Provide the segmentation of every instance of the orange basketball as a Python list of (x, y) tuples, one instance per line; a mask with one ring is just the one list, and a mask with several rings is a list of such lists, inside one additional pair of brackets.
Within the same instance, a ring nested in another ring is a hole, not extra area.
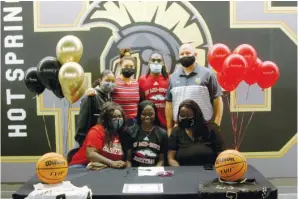
[(40, 158), (36, 164), (36, 172), (38, 177), (43, 183), (52, 184), (56, 184), (62, 182), (67, 175), (68, 171), (68, 164), (66, 160), (62, 155), (55, 153), (48, 153), (44, 155), (40, 157)]
[(220, 178), (227, 181), (235, 181), (243, 179), (247, 170), (247, 162), (245, 157), (239, 152), (235, 150), (226, 150), (219, 154), (216, 160), (215, 165), (216, 171)]

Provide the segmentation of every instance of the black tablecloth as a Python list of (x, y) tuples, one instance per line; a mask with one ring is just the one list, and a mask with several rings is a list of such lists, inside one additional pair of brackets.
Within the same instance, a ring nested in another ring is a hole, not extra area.
[[(277, 189), (268, 181), (264, 178), (262, 174), (253, 167), (249, 165), (246, 177), (255, 179), (257, 184), (251, 185), (246, 184), (236, 185), (225, 185), (216, 183), (217, 176), (214, 170), (206, 170), (202, 167), (197, 166), (187, 167), (165, 167), (165, 170), (174, 170), (175, 174), (171, 177), (144, 176), (140, 177), (138, 175), (137, 168), (131, 168), (120, 170), (110, 169), (106, 169), (99, 171), (89, 171), (85, 169), (69, 169), (69, 173), (65, 181), (69, 180), (74, 185), (80, 187), (87, 185), (92, 191), (93, 198), (176, 198), (202, 198), (206, 199), (211, 198), (236, 198), (228, 196), (235, 196), (235, 191), (238, 196), (238, 199), (245, 199), (243, 198), (253, 199), (264, 198), (277, 199)], [(154, 195), (150, 194), (142, 194), (141, 196), (136, 194), (123, 194), (122, 192), (124, 184), (134, 184), (148, 183), (163, 183), (163, 193)], [(23, 185), (17, 192), (13, 194), (13, 198), (16, 199), (25, 198), (33, 189), (33, 185), (40, 182), (35, 175), (34, 177)]]

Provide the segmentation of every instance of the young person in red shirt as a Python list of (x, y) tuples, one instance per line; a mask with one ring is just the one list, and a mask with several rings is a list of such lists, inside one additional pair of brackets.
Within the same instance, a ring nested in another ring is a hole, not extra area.
[(163, 56), (159, 53), (157, 52), (153, 52), (150, 57), (148, 64), (149, 65), (148, 72), (147, 74), (140, 77), (139, 82), (140, 93), (141, 101), (145, 100), (149, 100), (153, 102), (157, 107), (158, 111), (158, 117), (160, 121), (161, 127), (166, 128), (165, 107), (165, 102), (166, 104), (165, 98), (168, 87), (168, 83), (169, 77), (165, 64)]
[(78, 151), (73, 157), (70, 163), (70, 167), (79, 168), (83, 168), (87, 166), (89, 162), (98, 162), (106, 165), (112, 168), (122, 168), (130, 166), (130, 162), (126, 163), (125, 160), (124, 151), (128, 150), (130, 144), (130, 140), (128, 134), (123, 131), (123, 129), (125, 126), (125, 115), (122, 109), (118, 104), (111, 102), (107, 102), (103, 107), (100, 115), (98, 124), (94, 126), (90, 129), (82, 146)]

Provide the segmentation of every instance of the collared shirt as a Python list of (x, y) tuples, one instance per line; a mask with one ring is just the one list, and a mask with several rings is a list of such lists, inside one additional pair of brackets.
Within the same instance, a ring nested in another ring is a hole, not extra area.
[(194, 71), (187, 75), (184, 71), (183, 67), (179, 68), (175, 73), (170, 76), (169, 83), (169, 87), (167, 91), (166, 100), (173, 102), (173, 120), (177, 121), (178, 108), (181, 102), (187, 99), (191, 99), (198, 103), (203, 113), (205, 120), (210, 121), (213, 115), (213, 111), (212, 100), (222, 95), (221, 87), (220, 87), (218, 82), (214, 73), (211, 69), (206, 67), (202, 67), (196, 64)]

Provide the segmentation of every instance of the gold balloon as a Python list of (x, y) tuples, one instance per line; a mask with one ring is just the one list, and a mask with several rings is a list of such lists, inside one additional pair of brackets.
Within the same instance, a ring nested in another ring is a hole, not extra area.
[(65, 97), (71, 104), (76, 102), (84, 95), (86, 88), (85, 83), (83, 83), (81, 87), (72, 95), (69, 94), (65, 95)]
[(67, 35), (60, 39), (56, 47), (56, 54), (58, 59), (61, 64), (64, 64), (68, 62), (79, 62), (80, 58), (81, 59), (83, 52), (83, 47), (82, 43), (78, 37), (71, 35)]
[(77, 63), (75, 62), (70, 62), (66, 63), (60, 68), (59, 73), (59, 80), (64, 96), (69, 96), (67, 95), (74, 96), (75, 94), (81, 87), (84, 82), (84, 79), (85, 77), (83, 68)]

